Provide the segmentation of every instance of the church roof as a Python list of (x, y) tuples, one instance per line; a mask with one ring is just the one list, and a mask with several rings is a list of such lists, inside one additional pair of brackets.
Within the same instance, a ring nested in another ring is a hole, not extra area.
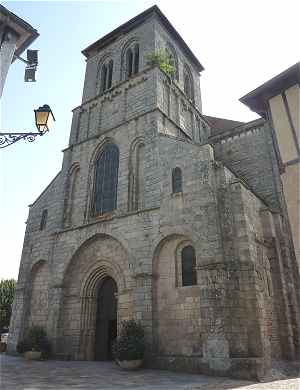
[(154, 5), (148, 9), (131, 19), (95, 42), (82, 51), (82, 52), (88, 59), (95, 51), (100, 49), (111, 43), (117, 39), (122, 35), (127, 33), (144, 22), (148, 19), (153, 15), (157, 15), (164, 26), (169, 32), (177, 41), (183, 51), (192, 62), (195, 66), (198, 72), (204, 71), (204, 68), (185, 42), (179, 34), (166, 17), (156, 5)]
[(232, 129), (241, 125), (245, 124), (245, 122), (243, 122), (232, 120), (221, 118), (204, 115), (204, 117), (205, 117), (212, 127), (212, 135), (215, 135), (223, 133), (225, 131)]

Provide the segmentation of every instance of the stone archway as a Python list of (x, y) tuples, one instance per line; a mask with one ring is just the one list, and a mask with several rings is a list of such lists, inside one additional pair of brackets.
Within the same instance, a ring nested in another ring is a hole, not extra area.
[(28, 285), (30, 289), (28, 293), (29, 299), (29, 306), (27, 312), (27, 328), (36, 325), (46, 328), (48, 319), (48, 298), (49, 290), (48, 292), (49, 271), (47, 261), (41, 260), (34, 264), (31, 270), (30, 277)]
[(117, 299), (118, 283), (115, 275), (112, 269), (103, 264), (91, 269), (83, 285), (80, 298), (81, 317), (80, 324), (79, 355), (76, 357), (81, 360), (109, 360), (112, 358), (111, 351), (111, 345), (113, 340), (117, 335), (117, 324), (118, 310)]
[[(97, 334), (97, 314), (103, 317), (104, 312), (98, 307), (98, 297), (108, 280), (113, 280), (111, 288), (110, 301), (112, 301), (114, 292), (118, 292), (117, 308), (114, 315), (110, 320), (116, 321), (117, 316), (118, 323), (132, 314), (132, 287), (133, 281), (130, 274), (128, 262), (128, 253), (122, 244), (113, 237), (103, 234), (98, 234), (83, 243), (73, 256), (65, 272), (63, 284), (64, 288), (62, 302), (60, 310), (59, 337), (61, 341), (58, 348), (60, 353), (76, 360), (92, 360), (99, 359), (104, 360), (110, 357), (109, 349), (102, 353), (96, 350)], [(106, 340), (111, 340), (115, 332), (115, 322), (111, 326), (111, 336)]]

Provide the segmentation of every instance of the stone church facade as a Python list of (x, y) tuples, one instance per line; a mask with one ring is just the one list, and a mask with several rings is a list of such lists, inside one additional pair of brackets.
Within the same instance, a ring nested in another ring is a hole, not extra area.
[[(87, 62), (82, 104), (74, 109), (69, 145), (65, 150), (61, 171), (30, 207), (10, 330), (8, 349), (12, 353), (30, 325), (41, 325), (46, 328), (56, 356), (63, 359), (104, 360), (111, 358), (111, 344), (123, 319), (135, 318), (143, 323), (147, 341), (147, 366), (250, 378), (259, 378), (276, 358), (294, 359), (299, 357), (299, 274), (296, 266), (270, 124), (262, 119), (243, 123), (208, 117), (202, 114), (199, 74), (204, 68), (156, 5), (121, 26), (84, 50)], [(147, 54), (166, 49), (176, 70), (172, 80), (157, 67), (147, 66)]]

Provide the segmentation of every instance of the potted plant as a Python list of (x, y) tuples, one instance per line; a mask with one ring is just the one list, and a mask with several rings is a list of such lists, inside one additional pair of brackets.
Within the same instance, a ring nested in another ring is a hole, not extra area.
[(136, 369), (142, 366), (145, 350), (144, 331), (140, 323), (133, 320), (129, 320), (127, 321), (123, 321), (121, 327), (120, 336), (116, 340), (113, 345), (113, 354), (117, 362), (121, 368), (128, 369)]
[(42, 358), (49, 358), (51, 353), (51, 348), (50, 343), (47, 337), (46, 332), (43, 327), (39, 326), (32, 326), (29, 330), (26, 337), (18, 343), (17, 348), (17, 352), (24, 355), (25, 359), (30, 360), (38, 360)]

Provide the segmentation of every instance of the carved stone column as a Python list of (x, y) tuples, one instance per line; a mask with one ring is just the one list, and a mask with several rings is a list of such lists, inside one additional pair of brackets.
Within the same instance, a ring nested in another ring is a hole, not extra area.
[(96, 319), (96, 314), (97, 298), (92, 296), (93, 297), (82, 297), (80, 306), (81, 306), (80, 336), (79, 343), (79, 349), (75, 360), (93, 360), (95, 351), (95, 341)]

